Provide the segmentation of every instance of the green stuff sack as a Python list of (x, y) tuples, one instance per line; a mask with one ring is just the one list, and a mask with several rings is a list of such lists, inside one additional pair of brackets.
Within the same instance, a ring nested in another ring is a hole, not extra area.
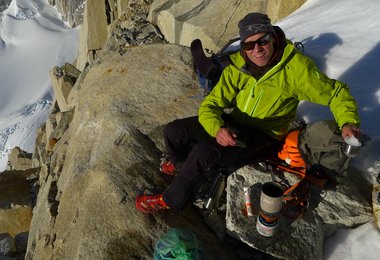
[(199, 243), (194, 234), (190, 232), (183, 230), (172, 228), (162, 235), (161, 237), (155, 245), (154, 260), (169, 260), (173, 259), (182, 260), (204, 260), (200, 248)]
[(298, 148), (302, 156), (309, 168), (316, 167), (316, 169), (322, 170), (329, 175), (329, 173), (334, 174), (346, 172), (350, 162), (350, 158), (343, 153), (344, 141), (338, 126), (334, 120), (324, 120), (312, 124), (308, 124), (306, 128), (302, 129), (299, 138)]

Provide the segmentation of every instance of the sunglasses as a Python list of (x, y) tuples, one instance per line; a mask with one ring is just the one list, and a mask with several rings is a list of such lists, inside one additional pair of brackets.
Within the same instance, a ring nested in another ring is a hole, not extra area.
[(260, 46), (264, 46), (268, 44), (271, 41), (272, 37), (270, 33), (266, 33), (266, 34), (258, 39), (259, 40), (253, 41), (245, 42), (241, 44), (243, 50), (247, 51), (249, 50), (253, 50), (257, 43)]

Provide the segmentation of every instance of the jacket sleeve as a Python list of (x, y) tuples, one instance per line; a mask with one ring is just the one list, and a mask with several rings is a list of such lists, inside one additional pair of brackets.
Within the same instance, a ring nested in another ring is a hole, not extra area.
[(319, 104), (328, 106), (333, 114), (337, 123), (340, 128), (347, 123), (351, 123), (359, 125), (360, 123), (356, 101), (350, 93), (348, 86), (344, 83), (337, 80), (331, 79), (318, 69), (314, 62), (306, 57), (304, 57), (307, 65), (299, 69), (298, 93), (298, 100), (305, 100)]
[[(198, 111), (199, 121), (210, 136), (215, 137), (218, 130), (224, 123), (222, 116), (225, 108), (229, 108), (232, 101), (238, 92), (237, 85), (237, 81), (236, 83), (238, 77), (231, 67), (232, 66), (227, 66), (223, 71), (219, 81), (213, 89), (205, 98), (201, 104)], [(234, 78), (235, 84), (232, 84)]]

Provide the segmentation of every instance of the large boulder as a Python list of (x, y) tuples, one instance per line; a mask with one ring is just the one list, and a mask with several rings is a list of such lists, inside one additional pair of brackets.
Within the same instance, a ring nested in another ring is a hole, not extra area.
[(246, 14), (254, 11), (259, 12), (267, 13), (273, 22), (290, 14), (302, 5), (306, 1), (302, 0), (283, 1), (273, 0), (263, 1), (259, 0), (206, 0), (186, 1), (166, 0), (155, 0), (152, 5), (149, 13), (148, 20), (159, 27), (162, 33), (169, 42), (189, 46), (194, 39), (198, 38), (202, 40), (204, 47), (215, 52), (221, 48), (231, 39), (238, 36), (238, 23)]
[(190, 205), (182, 214), (174, 215), (169, 214), (146, 216), (135, 209), (134, 200), (137, 194), (144, 191), (158, 191), (164, 189), (167, 183), (159, 176), (158, 169), (159, 159), (163, 150), (162, 129), (170, 120), (195, 115), (201, 99), (195, 98), (202, 93), (192, 72), (191, 56), (188, 48), (170, 44), (131, 47), (122, 57), (118, 52), (107, 55), (98, 60), (96, 64), (88, 70), (87, 75), (83, 82), (74, 86), (78, 98), (72, 101), (75, 108), (74, 115), (68, 128), (52, 149), (52, 154), (42, 162), (49, 165), (40, 172), (40, 188), (29, 235), (27, 259), (76, 259), (84, 257), (90, 259), (127, 259), (136, 258), (151, 259), (153, 252), (153, 247), (159, 236), (170, 227), (182, 227), (194, 232), (204, 247), (206, 259), (214, 259), (219, 254), (225, 255), (225, 259), (234, 259), (233, 253), (223, 246), (201, 220), (196, 211)]
[(106, 5), (105, 1), (87, 0), (85, 4), (83, 20), (80, 31), (79, 56), (78, 57), (76, 66), (79, 70), (83, 70), (88, 62), (92, 62), (96, 55), (96, 51), (101, 50), (105, 46), (107, 39), (107, 27), (108, 25), (106, 9)]
[[(332, 234), (339, 228), (351, 228), (367, 222), (372, 219), (372, 209), (370, 203), (371, 185), (360, 172), (350, 169), (348, 174), (336, 177), (334, 182), (328, 182), (323, 189), (313, 185), (309, 206), (302, 216), (296, 219), (289, 218), (286, 214), (279, 217), (279, 225), (274, 236), (268, 238), (259, 234), (256, 229), (257, 217), (260, 207), (260, 197), (261, 187), (264, 183), (273, 181), (270, 172), (247, 166), (240, 169), (228, 179), (227, 196), (227, 212), (226, 216), (227, 232), (231, 235), (243, 241), (254, 248), (282, 259), (322, 259), (324, 242), (326, 238)], [(254, 216), (249, 218), (241, 212), (244, 207), (243, 187), (251, 187), (251, 193)], [(282, 177), (293, 183), (297, 181), (294, 174), (286, 174)]]
[(38, 169), (29, 169), (24, 171), (13, 170), (0, 173), (0, 259), (24, 259), (24, 255), (26, 251), (26, 243), (31, 222), (35, 196), (37, 187), (35, 175)]
[(125, 0), (91, 1), (93, 0), (84, 2), (83, 21), (80, 30), (80, 43), (78, 57), (76, 63), (76, 67), (82, 70), (87, 66), (93, 63), (97, 59), (99, 52), (106, 51), (119, 51), (119, 53), (124, 53), (126, 47), (152, 43), (163, 42), (163, 38), (158, 29), (146, 20), (152, 0), (148, 1), (142, 0)]
[(8, 156), (8, 159), (7, 170), (24, 170), (32, 168), (32, 154), (24, 151), (20, 148), (18, 147), (14, 147)]
[(50, 72), (50, 76), (52, 83), (54, 94), (54, 98), (57, 103), (59, 107), (61, 112), (66, 112), (72, 109), (72, 108), (68, 106), (68, 98), (74, 84), (81, 73), (78, 69), (69, 63), (65, 63), (62, 67), (55, 66)]
[(0, 232), (6, 232), (13, 236), (21, 232), (29, 231), (32, 215), (33, 203), (31, 192), (33, 183), (31, 177), (36, 173), (38, 169), (31, 169), (23, 171), (5, 171), (0, 174)]

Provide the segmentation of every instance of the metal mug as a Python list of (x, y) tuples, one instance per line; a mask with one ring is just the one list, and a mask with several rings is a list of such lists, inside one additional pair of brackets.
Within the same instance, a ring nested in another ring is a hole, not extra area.
[(346, 139), (345, 138), (345, 143), (343, 149), (344, 154), (348, 157), (352, 158), (356, 156), (358, 153), (361, 147), (361, 143), (360, 142), (354, 143), (351, 142)]
[(261, 189), (260, 204), (260, 208), (265, 212), (271, 214), (275, 214), (281, 211), (283, 199), (283, 188), (279, 183), (273, 182), (266, 182), (268, 183), (264, 183)]

